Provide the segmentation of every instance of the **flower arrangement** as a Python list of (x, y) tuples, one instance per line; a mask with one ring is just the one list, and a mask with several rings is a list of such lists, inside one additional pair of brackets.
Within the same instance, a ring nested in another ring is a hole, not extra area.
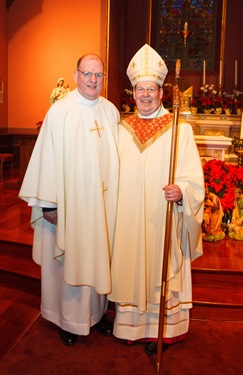
[(216, 96), (217, 92), (214, 87), (214, 84), (212, 84), (210, 85), (206, 84), (204, 85), (199, 89), (204, 93), (202, 94), (209, 96), (207, 95), (211, 95), (209, 94)]
[(243, 100), (241, 99), (236, 98), (234, 101), (234, 107), (237, 111), (237, 109), (242, 109), (243, 107)]
[(210, 110), (210, 109), (214, 108), (214, 103), (213, 99), (212, 99), (209, 97), (205, 97), (201, 99), (201, 104), (202, 108), (206, 110)]
[(235, 197), (234, 190), (239, 187), (243, 192), (243, 168), (229, 164), (227, 164), (223, 161), (212, 159), (203, 165), (204, 177), (206, 183), (209, 191), (215, 194), (219, 197), (225, 216), (231, 215), (234, 208)]
[(198, 108), (198, 109), (202, 108), (202, 99), (199, 97), (195, 97), (195, 98), (191, 100), (190, 105), (192, 107)]
[(243, 100), (238, 98), (239, 99), (235, 98), (233, 99), (231, 98), (224, 98), (222, 101), (223, 108), (226, 113), (226, 109), (229, 109), (231, 112), (231, 114), (237, 114), (241, 115), (241, 111), (243, 107)]
[(202, 91), (202, 96), (200, 95), (191, 101), (190, 106), (192, 107), (196, 107), (198, 113), (208, 113), (205, 111), (209, 111), (209, 113), (214, 113), (219, 114), (223, 113), (230, 114), (236, 114), (240, 115), (243, 107), (242, 92), (234, 90), (232, 95), (225, 92), (223, 92), (223, 96), (218, 96), (218, 92), (215, 89), (213, 84), (209, 85), (206, 84), (200, 88), (201, 93)]
[(231, 114), (234, 110), (234, 108), (235, 104), (233, 99), (224, 99), (222, 103), (223, 105), (224, 110), (228, 110), (226, 109), (230, 110)]
[(43, 123), (43, 121), (38, 121), (36, 124), (37, 130), (39, 131)]
[(221, 108), (223, 113), (227, 113), (227, 110), (229, 110), (231, 114), (239, 114), (238, 110), (239, 108), (240, 112), (243, 107), (243, 102), (241, 99), (221, 98), (212, 98), (207, 96), (205, 97), (196, 97), (191, 101), (190, 106), (193, 107), (197, 107), (197, 111), (198, 113), (202, 113), (206, 112), (203, 110), (211, 110), (211, 113), (215, 112), (217, 113), (216, 109)]
[(172, 84), (168, 83), (165, 83), (163, 86), (163, 94), (162, 101), (164, 108), (165, 108), (170, 111), (172, 111), (173, 103), (171, 90), (172, 88)]
[(205, 96), (207, 97), (197, 97), (191, 101), (190, 106), (193, 107), (197, 107), (198, 111), (198, 113), (204, 113), (205, 110), (211, 110), (211, 113), (214, 108), (214, 102), (212, 98)]
[(135, 112), (136, 103), (133, 97), (133, 93), (132, 89), (125, 89), (123, 93), (123, 95), (121, 101), (121, 110), (125, 112)]
[(243, 139), (238, 138), (234, 136), (231, 142), (233, 146), (242, 146), (243, 148)]
[(219, 98), (217, 98), (213, 100), (213, 107), (216, 108), (223, 108), (223, 101)]

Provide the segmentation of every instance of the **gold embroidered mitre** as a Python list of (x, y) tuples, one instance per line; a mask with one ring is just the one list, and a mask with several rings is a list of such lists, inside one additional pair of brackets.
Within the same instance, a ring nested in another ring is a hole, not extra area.
[(151, 47), (146, 43), (133, 57), (130, 62), (127, 69), (127, 74), (133, 87), (140, 81), (149, 81), (157, 83), (161, 87), (167, 74), (168, 70), (165, 63), (159, 54)]

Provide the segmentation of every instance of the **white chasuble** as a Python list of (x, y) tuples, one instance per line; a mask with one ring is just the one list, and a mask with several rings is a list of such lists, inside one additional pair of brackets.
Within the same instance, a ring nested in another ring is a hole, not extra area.
[[(45, 306), (47, 318), (65, 329), (78, 334), (87, 334), (89, 327), (100, 319), (104, 312), (104, 295), (111, 292), (110, 259), (113, 242), (117, 200), (118, 180), (118, 155), (117, 151), (119, 112), (114, 105), (102, 97), (92, 102), (83, 98), (76, 89), (70, 93), (64, 98), (51, 106), (45, 118), (28, 166), (19, 196), (33, 206), (31, 219), (34, 230), (33, 259), (43, 266), (42, 273), (42, 304), (46, 301), (51, 305), (51, 290), (48, 291), (48, 277), (57, 276), (57, 280), (62, 280), (63, 285), (53, 279), (57, 283), (53, 290), (58, 289), (58, 297), (53, 296), (55, 302), (65, 305), (65, 301), (74, 301), (74, 308), (84, 309), (83, 305), (79, 305), (83, 297), (82, 291), (90, 289), (88, 293), (92, 295), (102, 295), (102, 306), (101, 310), (98, 301), (93, 314), (95, 319), (86, 316), (87, 326), (83, 331), (82, 324), (75, 322), (77, 317), (73, 317), (73, 328), (69, 323), (67, 318), (62, 316), (65, 309), (59, 306), (51, 313), (52, 307)], [(57, 207), (58, 219), (57, 226), (48, 223), (43, 218), (41, 207)], [(52, 259), (51, 264), (42, 259), (49, 250), (48, 259)], [(67, 313), (71, 314), (72, 306), (67, 304)], [(90, 302), (86, 308), (90, 310)], [(75, 315), (80, 316), (80, 311)]]
[[(133, 340), (149, 337), (156, 337), (158, 332), (158, 320), (161, 286), (166, 215), (167, 203), (162, 189), (168, 182), (170, 159), (171, 133), (171, 115), (164, 110), (164, 118), (141, 119), (136, 115), (124, 122), (119, 132), (120, 179), (119, 186), (118, 206), (114, 248), (112, 260), (112, 292), (107, 299), (118, 303), (114, 332), (117, 337)], [(190, 124), (181, 123), (178, 130), (179, 134), (176, 163), (175, 184), (179, 185), (183, 195), (183, 207), (173, 204), (172, 228), (171, 237), (172, 243), (169, 262), (166, 303), (167, 325), (166, 333), (167, 337), (177, 336), (188, 330), (188, 309), (192, 306), (191, 289), (191, 271), (190, 262), (202, 254), (201, 225), (203, 214), (204, 190), (204, 181), (202, 167)], [(170, 319), (176, 315), (178, 324)]]

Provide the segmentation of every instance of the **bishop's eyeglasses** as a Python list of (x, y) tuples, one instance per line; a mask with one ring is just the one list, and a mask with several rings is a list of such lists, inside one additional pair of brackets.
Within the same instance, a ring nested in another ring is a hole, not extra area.
[(160, 89), (153, 87), (146, 87), (148, 88), (140, 87), (136, 87), (135, 90), (138, 94), (144, 94), (144, 93), (146, 90), (149, 94), (153, 94)]

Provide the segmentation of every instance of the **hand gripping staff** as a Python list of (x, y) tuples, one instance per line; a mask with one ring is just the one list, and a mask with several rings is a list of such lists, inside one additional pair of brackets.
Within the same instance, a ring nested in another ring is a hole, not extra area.
[[(166, 287), (168, 264), (168, 258), (171, 246), (171, 235), (172, 217), (173, 201), (167, 201), (166, 223), (165, 232), (164, 250), (163, 261), (162, 275), (161, 286), (160, 307), (159, 320), (158, 335), (157, 354), (156, 358), (157, 368), (157, 372), (160, 372), (162, 357), (162, 349), (163, 339), (164, 323), (165, 307)], [(171, 148), (170, 159), (169, 178), (168, 185), (172, 184), (174, 183), (175, 161), (177, 142), (177, 136), (178, 122), (180, 102), (179, 85), (180, 70), (181, 64), (180, 60), (176, 60), (175, 77), (175, 89), (173, 103), (173, 120), (172, 129)]]

